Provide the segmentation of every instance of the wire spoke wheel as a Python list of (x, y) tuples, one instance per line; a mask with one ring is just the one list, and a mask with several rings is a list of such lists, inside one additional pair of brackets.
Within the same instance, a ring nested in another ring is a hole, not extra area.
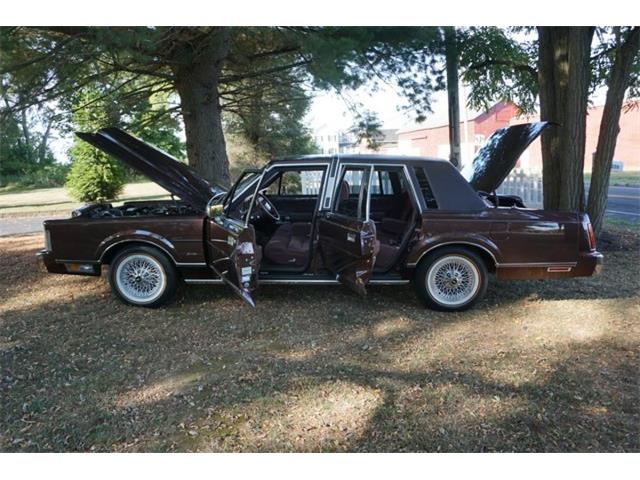
[(452, 307), (463, 305), (474, 298), (480, 287), (480, 273), (473, 261), (461, 255), (449, 255), (436, 260), (430, 267), (427, 272), (426, 284), (430, 294), (435, 301), (445, 306)]
[(128, 301), (138, 304), (142, 304), (151, 303), (163, 294), (167, 283), (165, 271), (161, 264), (154, 258), (148, 255), (142, 254), (133, 254), (123, 259), (118, 265), (115, 275), (118, 290)]

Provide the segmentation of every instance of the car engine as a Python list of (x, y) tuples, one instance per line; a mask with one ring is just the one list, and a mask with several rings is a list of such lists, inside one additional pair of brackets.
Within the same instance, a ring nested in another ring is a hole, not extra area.
[(128, 202), (120, 206), (115, 207), (110, 204), (98, 204), (88, 205), (74, 212), (74, 216), (85, 216), (91, 218), (110, 218), (131, 217), (154, 216), (182, 216), (195, 215), (198, 213), (188, 205), (177, 201), (158, 201), (156, 202)]

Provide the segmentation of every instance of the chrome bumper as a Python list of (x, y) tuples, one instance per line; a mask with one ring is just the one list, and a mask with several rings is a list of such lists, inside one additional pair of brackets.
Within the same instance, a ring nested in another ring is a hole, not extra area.
[(602, 272), (604, 260), (604, 256), (602, 254), (598, 253), (596, 257), (596, 264), (594, 272), (594, 274), (599, 274)]

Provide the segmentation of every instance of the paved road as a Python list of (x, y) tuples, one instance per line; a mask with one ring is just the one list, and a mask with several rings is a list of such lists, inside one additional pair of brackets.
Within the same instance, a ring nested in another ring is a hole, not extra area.
[[(622, 187), (612, 186), (609, 190), (609, 196), (606, 213), (608, 217), (623, 219), (629, 221), (640, 221), (640, 187)], [(64, 218), (65, 216), (57, 216), (48, 215), (44, 216), (35, 216), (16, 218), (0, 218), (0, 236), (31, 233), (41, 231), (42, 229), (42, 222), (47, 219), (58, 218)]]
[(611, 217), (627, 220), (635, 220), (640, 221), (640, 187), (626, 187), (610, 186), (606, 214)]
[(47, 216), (35, 216), (11, 218), (0, 218), (0, 236), (23, 234), (38, 232), (43, 230), (42, 224), (44, 220), (58, 218), (63, 218), (68, 217), (68, 215), (64, 216), (46, 215)]

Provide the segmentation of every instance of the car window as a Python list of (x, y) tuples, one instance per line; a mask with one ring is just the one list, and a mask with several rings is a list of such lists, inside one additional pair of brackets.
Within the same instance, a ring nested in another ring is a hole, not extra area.
[(319, 194), (322, 183), (324, 169), (315, 170), (305, 169), (303, 170), (287, 170), (282, 172), (278, 175), (268, 184), (264, 190), (267, 195), (280, 196), (314, 196)]
[(372, 181), (371, 190), (371, 195), (393, 195), (392, 185), (389, 171), (385, 170), (377, 170), (374, 174)]
[(417, 179), (423, 196), (426, 204), (427, 208), (432, 209), (438, 209), (438, 205), (434, 195), (427, 177), (422, 167), (415, 167), (414, 170)]
[(365, 203), (367, 195), (367, 185), (369, 169), (362, 167), (348, 167), (345, 168), (337, 185), (336, 194), (336, 199), (334, 207), (334, 212), (347, 216), (359, 219), (365, 218)]

